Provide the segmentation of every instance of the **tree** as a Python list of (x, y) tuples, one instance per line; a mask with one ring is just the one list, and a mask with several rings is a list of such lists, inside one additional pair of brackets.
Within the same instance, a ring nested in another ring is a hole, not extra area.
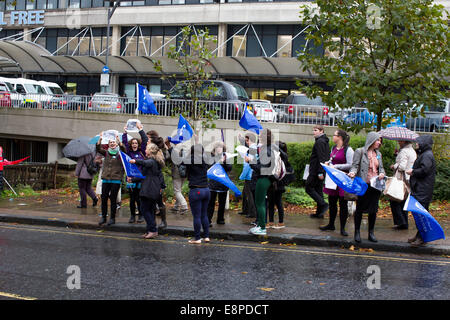
[[(383, 111), (388, 110), (396, 116), (402, 117), (410, 112), (413, 105), (431, 105), (448, 96), (449, 58), (449, 32), (443, 6), (434, 4), (432, 0), (316, 0), (317, 7), (309, 5), (302, 6), (301, 13), (302, 24), (308, 25), (306, 39), (323, 48), (325, 55), (319, 55), (307, 50), (298, 54), (298, 58), (303, 64), (302, 69), (314, 72), (333, 89), (329, 92), (311, 83), (297, 83), (308, 96), (321, 96), (327, 105), (346, 109), (362, 103), (376, 115), (376, 126), (379, 131), (386, 123), (383, 119)], [(418, 116), (415, 110), (411, 116)]]
[[(217, 42), (209, 33), (208, 29), (196, 30), (196, 34), (192, 32), (191, 28), (189, 26), (182, 28), (182, 35), (178, 42), (178, 46), (173, 45), (169, 47), (168, 58), (174, 61), (183, 72), (183, 80), (177, 80), (175, 85), (185, 88), (187, 96), (192, 103), (187, 104), (188, 109), (184, 108), (186, 104), (182, 107), (175, 104), (175, 114), (180, 113), (189, 120), (195, 131), (198, 122), (201, 122), (203, 129), (208, 128), (215, 128), (214, 120), (218, 118), (216, 109), (204, 103), (200, 103), (200, 97), (207, 100), (211, 97), (214, 91), (213, 85), (205, 82), (211, 78), (210, 65), (209, 59), (213, 58), (212, 48), (211, 44)], [(154, 65), (156, 70), (163, 73), (162, 79), (176, 79), (176, 75), (165, 75), (161, 62), (157, 60), (153, 60)]]

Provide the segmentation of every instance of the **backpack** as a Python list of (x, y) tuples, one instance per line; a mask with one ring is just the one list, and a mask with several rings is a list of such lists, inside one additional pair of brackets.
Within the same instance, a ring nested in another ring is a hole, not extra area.
[(87, 171), (90, 175), (94, 175), (98, 173), (99, 171), (99, 165), (94, 161), (94, 157), (92, 157), (89, 163), (89, 164), (86, 165), (86, 169)]
[(282, 180), (283, 178), (286, 174), (286, 167), (283, 160), (282, 159), (279, 151), (271, 150), (274, 152), (275, 164), (275, 165), (273, 169), (272, 174), (277, 181)]

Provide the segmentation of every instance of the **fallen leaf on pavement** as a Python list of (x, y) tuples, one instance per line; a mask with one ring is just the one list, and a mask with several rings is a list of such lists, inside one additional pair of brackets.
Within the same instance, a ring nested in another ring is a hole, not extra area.
[(375, 251), (371, 248), (360, 248), (360, 251), (363, 252), (373, 253)]
[(321, 285), (325, 285), (327, 283), (318, 283)]
[(261, 244), (265, 245), (263, 244), (268, 244), (270, 242), (266, 241), (264, 242), (259, 243)]
[(240, 272), (243, 274), (247, 274), (249, 272)]
[(275, 290), (275, 288), (256, 288), (267, 292), (269, 292)]
[(349, 249), (350, 251), (354, 251), (355, 249), (355, 248), (352, 244)]

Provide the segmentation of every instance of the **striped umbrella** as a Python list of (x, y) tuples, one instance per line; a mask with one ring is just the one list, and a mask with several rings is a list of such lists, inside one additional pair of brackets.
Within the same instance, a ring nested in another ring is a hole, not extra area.
[(406, 141), (415, 141), (419, 136), (418, 134), (404, 127), (390, 127), (379, 131), (380, 136), (389, 140)]

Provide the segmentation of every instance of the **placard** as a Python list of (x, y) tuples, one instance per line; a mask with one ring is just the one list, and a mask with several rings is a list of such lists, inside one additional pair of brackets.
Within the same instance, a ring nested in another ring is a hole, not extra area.
[(127, 132), (139, 132), (139, 129), (137, 127), (138, 124), (141, 124), (140, 120), (136, 119), (129, 119), (127, 122), (126, 128)]
[(101, 144), (107, 144), (112, 140), (116, 140), (116, 138), (118, 135), (118, 131), (116, 130), (106, 130), (108, 131), (104, 131), (102, 136), (102, 140)]

